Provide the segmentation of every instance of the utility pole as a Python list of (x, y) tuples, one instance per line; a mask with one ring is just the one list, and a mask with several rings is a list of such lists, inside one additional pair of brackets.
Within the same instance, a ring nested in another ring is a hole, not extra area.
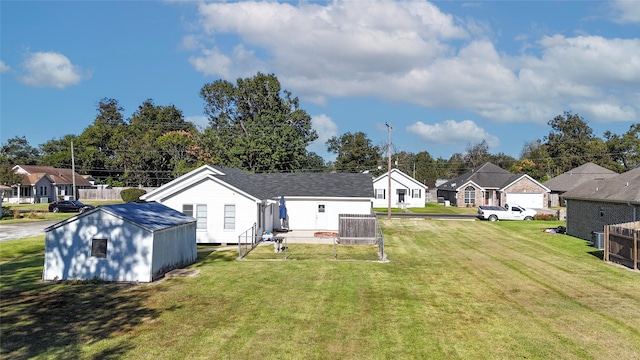
[(387, 218), (391, 220), (391, 198), (392, 194), (391, 193), (391, 151), (392, 147), (391, 138), (391, 133), (392, 127), (389, 123), (385, 123), (388, 129), (388, 192), (387, 190), (388, 201)]
[(76, 191), (75, 171), (75, 167), (74, 154), (73, 140), (71, 140), (71, 149), (72, 169), (72, 190), (73, 200), (77, 200)]

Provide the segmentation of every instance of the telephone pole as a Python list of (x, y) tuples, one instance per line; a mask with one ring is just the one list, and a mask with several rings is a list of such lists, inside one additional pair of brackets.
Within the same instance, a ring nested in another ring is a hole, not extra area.
[(391, 133), (392, 127), (389, 123), (385, 123), (388, 129), (388, 184), (388, 189), (387, 193), (388, 201), (387, 218), (391, 220), (391, 195), (392, 197), (391, 190), (391, 148), (392, 150)]

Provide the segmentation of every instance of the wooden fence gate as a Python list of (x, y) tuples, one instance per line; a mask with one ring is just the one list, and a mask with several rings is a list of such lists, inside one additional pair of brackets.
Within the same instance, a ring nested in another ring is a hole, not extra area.
[(604, 249), (603, 260), (617, 263), (636, 270), (640, 268), (640, 261), (638, 251), (640, 236), (640, 221), (636, 222), (625, 223), (605, 226), (604, 241)]

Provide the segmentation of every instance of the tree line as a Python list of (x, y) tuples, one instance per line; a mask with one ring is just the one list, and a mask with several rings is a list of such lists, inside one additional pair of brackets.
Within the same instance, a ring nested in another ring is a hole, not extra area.
[[(181, 110), (172, 105), (158, 106), (150, 99), (143, 102), (129, 118), (125, 118), (123, 109), (115, 99), (105, 98), (99, 101), (95, 120), (78, 135), (69, 134), (33, 148), (24, 137), (17, 136), (0, 145), (0, 183), (11, 185), (18, 181), (9, 169), (16, 164), (45, 165), (71, 169), (72, 142), (76, 171), (91, 175), (100, 182), (115, 186), (159, 186), (203, 164), (211, 164), (239, 168), (252, 172), (315, 172), (319, 171), (358, 172), (368, 171), (376, 176), (387, 171), (388, 151), (386, 144), (374, 145), (364, 132), (346, 133), (330, 138), (326, 143), (327, 150), (336, 155), (336, 161), (326, 162), (317, 154), (307, 150), (309, 144), (318, 138), (308, 113), (299, 107), (299, 99), (281, 87), (276, 75), (258, 73), (252, 77), (237, 80), (235, 84), (224, 80), (218, 80), (204, 85), (200, 91), (209, 125), (201, 130), (185, 119)], [(426, 151), (417, 152), (392, 151), (392, 165), (429, 186), (440, 178), (452, 178), (488, 161), (515, 173), (526, 173), (541, 182), (590, 161), (619, 173), (640, 164), (640, 123), (633, 124), (625, 134), (604, 133), (604, 139), (595, 136), (585, 120), (577, 114), (566, 112), (549, 121), (550, 131), (544, 138), (525, 143), (519, 159), (502, 153), (491, 154), (486, 141), (467, 145), (464, 153), (455, 153), (448, 159), (434, 158)]]

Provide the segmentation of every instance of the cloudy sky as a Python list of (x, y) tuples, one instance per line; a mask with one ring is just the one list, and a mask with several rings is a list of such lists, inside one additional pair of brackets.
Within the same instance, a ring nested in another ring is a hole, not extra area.
[(387, 143), (387, 123), (391, 124), (395, 151), (428, 152), (434, 157), (448, 157), (486, 139), (492, 153), (504, 153), (518, 158), (525, 142), (541, 139), (551, 131), (546, 122), (568, 110), (583, 117), (599, 137), (607, 130), (620, 135), (640, 119), (640, 1), (435, 1), (303, 1), (299, 2), (107, 1), (0, 1), (0, 143), (15, 136), (25, 136), (33, 147), (68, 134), (79, 134), (95, 120), (97, 103), (104, 98), (114, 98), (125, 108), (124, 115), (129, 118), (142, 102), (151, 98), (156, 105), (176, 105), (188, 119), (204, 127), (203, 102), (198, 94), (203, 85), (221, 78), (231, 81), (261, 73), (274, 73), (285, 88), (301, 99), (301, 107), (310, 114), (320, 137), (310, 148), (329, 160), (324, 143), (331, 136), (364, 131), (376, 146)]

